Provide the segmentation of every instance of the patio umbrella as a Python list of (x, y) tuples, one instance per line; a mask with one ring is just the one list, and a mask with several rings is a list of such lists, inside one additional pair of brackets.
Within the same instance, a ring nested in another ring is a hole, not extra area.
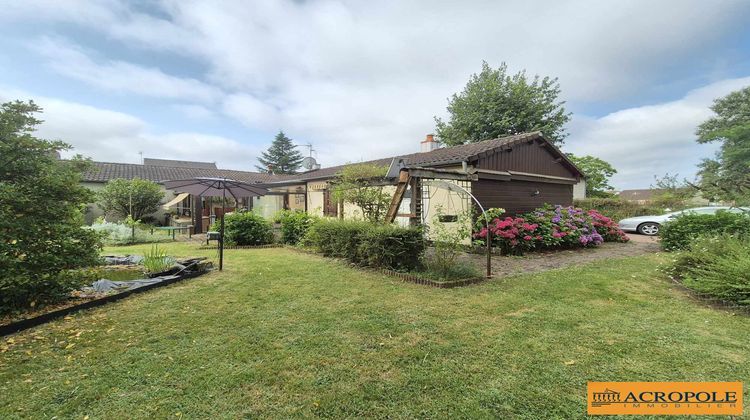
[(227, 195), (233, 198), (238, 203), (240, 198), (257, 197), (268, 194), (268, 189), (259, 186), (229, 179), (221, 178), (198, 177), (190, 179), (164, 181), (162, 183), (166, 189), (187, 193), (201, 197), (222, 197), (221, 229), (219, 243), (219, 270), (223, 270), (224, 232), (224, 210), (226, 206), (226, 201)]

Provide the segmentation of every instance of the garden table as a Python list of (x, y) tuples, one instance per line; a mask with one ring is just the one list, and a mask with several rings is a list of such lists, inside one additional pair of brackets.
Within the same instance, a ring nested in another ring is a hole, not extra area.
[(159, 230), (166, 231), (168, 236), (171, 231), (172, 239), (175, 240), (175, 232), (179, 230), (180, 231), (187, 229), (188, 231), (189, 238), (193, 237), (192, 236), (192, 231), (193, 225), (186, 226), (175, 226), (153, 227), (151, 229), (151, 234), (153, 235), (154, 230)]

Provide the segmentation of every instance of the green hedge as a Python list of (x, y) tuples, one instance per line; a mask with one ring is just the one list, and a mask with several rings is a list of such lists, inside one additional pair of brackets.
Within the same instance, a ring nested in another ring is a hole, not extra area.
[(303, 239), (310, 227), (314, 221), (314, 217), (304, 212), (296, 210), (280, 210), (275, 217), (275, 221), (281, 224), (281, 242), (287, 244), (296, 245)]
[(671, 268), (671, 274), (689, 288), (704, 295), (739, 305), (750, 306), (750, 236), (741, 237), (729, 235), (721, 235), (712, 237), (703, 237), (695, 241), (688, 250), (677, 254)]
[(662, 248), (669, 251), (688, 249), (693, 241), (702, 236), (714, 236), (724, 234), (743, 236), (750, 235), (750, 216), (740, 213), (732, 213), (725, 211), (720, 211), (713, 215), (688, 213), (678, 217), (674, 220), (666, 223), (661, 227), (660, 235)]
[[(260, 215), (250, 211), (245, 212), (229, 213), (225, 215), (225, 239), (227, 243), (241, 246), (248, 245), (263, 245), (273, 243), (273, 229), (272, 224)], [(215, 222), (211, 226), (211, 230), (220, 232), (220, 220), (218, 217)]]
[(574, 206), (581, 208), (586, 211), (591, 210), (595, 210), (612, 220), (617, 221), (630, 217), (650, 215), (660, 215), (664, 213), (664, 209), (656, 206), (637, 204), (637, 203), (615, 198), (587, 198), (589, 199), (574, 200)]
[(355, 264), (363, 266), (378, 267), (404, 271), (420, 269), (425, 248), (425, 244), (421, 230), (412, 228), (404, 228), (393, 225), (379, 225), (368, 222), (332, 219), (322, 219), (315, 222), (310, 228), (303, 242), (326, 256), (346, 259)]

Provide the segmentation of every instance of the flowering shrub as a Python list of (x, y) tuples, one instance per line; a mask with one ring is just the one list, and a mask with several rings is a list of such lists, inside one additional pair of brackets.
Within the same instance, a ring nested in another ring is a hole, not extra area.
[(616, 222), (610, 218), (603, 215), (596, 210), (592, 209), (587, 212), (592, 219), (593, 224), (598, 233), (603, 237), (605, 242), (625, 242), (629, 241), (629, 237), (620, 229)]
[[(544, 207), (518, 217), (497, 217), (490, 222), (489, 229), (492, 234), (493, 245), (498, 246), (504, 253), (519, 254), (534, 249), (566, 248), (596, 246), (605, 241), (613, 241), (624, 242), (628, 240), (627, 236), (622, 232), (612, 220), (593, 210), (587, 212), (573, 206), (565, 207), (557, 205)], [(487, 228), (478, 224), (474, 238), (481, 241), (487, 240)]]
[[(500, 247), (504, 253), (522, 253), (536, 247), (537, 242), (542, 240), (542, 237), (537, 230), (539, 226), (537, 223), (529, 223), (523, 218), (518, 217), (514, 218), (510, 217), (505, 217), (504, 219), (496, 218), (490, 222), (489, 228), (492, 234), (493, 244)], [(473, 237), (487, 240), (487, 227), (483, 227)]]

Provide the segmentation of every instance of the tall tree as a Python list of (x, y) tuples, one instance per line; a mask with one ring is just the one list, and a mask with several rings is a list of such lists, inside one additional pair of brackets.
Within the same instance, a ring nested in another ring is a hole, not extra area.
[(129, 215), (133, 220), (137, 221), (147, 215), (157, 211), (160, 201), (164, 198), (164, 193), (160, 186), (153, 181), (136, 178), (131, 180), (121, 179), (115, 179), (108, 182), (103, 189), (99, 191), (98, 196), (101, 207), (107, 213), (112, 213), (124, 217)]
[(99, 264), (100, 237), (96, 232), (83, 228), (82, 207), (92, 199), (93, 193), (81, 185), (81, 174), (89, 163), (80, 157), (69, 160), (58, 160), (58, 153), (71, 147), (61, 141), (47, 141), (34, 136), (35, 127), (42, 122), (34, 117), (42, 109), (32, 102), (15, 101), (0, 105), (0, 314), (8, 311), (62, 298), (71, 290), (82, 285), (87, 280), (85, 275), (71, 270)]
[(613, 187), (608, 183), (610, 178), (618, 172), (611, 164), (599, 158), (590, 155), (582, 156), (578, 156), (571, 154), (567, 154), (570, 159), (586, 176), (586, 197), (607, 197), (612, 195)]
[(739, 204), (750, 204), (750, 86), (734, 92), (722, 98), (716, 99), (710, 109), (717, 114), (701, 124), (697, 129), (698, 143), (721, 142), (720, 149), (713, 159), (704, 159), (699, 165), (699, 180), (697, 186), (706, 198), (733, 201)]
[(487, 62), (483, 62), (481, 73), (472, 75), (462, 92), (453, 95), (448, 102), (449, 121), (445, 122), (435, 116), (436, 131), (440, 141), (448, 145), (471, 143), (524, 132), (541, 131), (551, 142), (561, 145), (567, 135), (564, 126), (571, 118), (564, 108), (564, 102), (558, 99), (561, 92), (557, 78), (534, 76), (530, 81), (524, 70), (511, 76), (507, 74), (507, 66), (504, 62), (498, 69), (491, 68)]
[(268, 150), (261, 155), (258, 159), (262, 166), (255, 166), (260, 172), (270, 172), (278, 174), (295, 174), (300, 167), (303, 158), (290, 139), (280, 130)]

